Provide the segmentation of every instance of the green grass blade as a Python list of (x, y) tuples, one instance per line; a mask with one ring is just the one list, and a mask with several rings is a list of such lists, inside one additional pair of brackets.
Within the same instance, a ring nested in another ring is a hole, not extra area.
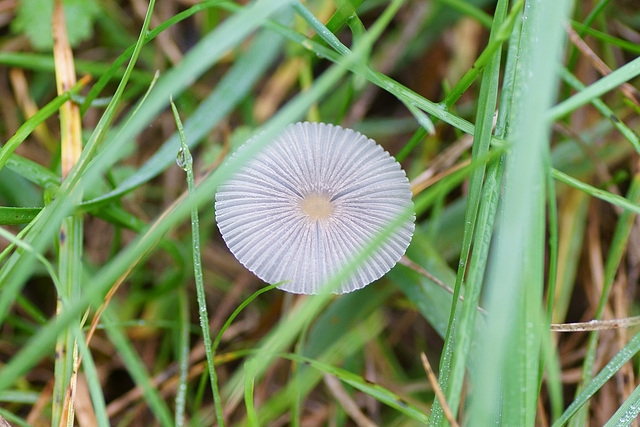
[(592, 186), (574, 178), (558, 170), (553, 169), (552, 172), (554, 178), (564, 183), (582, 191), (590, 195), (622, 208), (627, 211), (636, 213), (640, 213), (640, 207), (637, 203), (626, 198)]
[(640, 387), (639, 385), (617, 410), (614, 414), (607, 422), (604, 427), (623, 427), (631, 425), (640, 413)]

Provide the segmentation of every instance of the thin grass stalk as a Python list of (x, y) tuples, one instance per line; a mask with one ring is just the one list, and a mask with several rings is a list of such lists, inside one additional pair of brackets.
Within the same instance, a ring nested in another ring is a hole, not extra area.
[(222, 407), (218, 385), (209, 326), (209, 318), (204, 287), (200, 246), (198, 207), (194, 202), (193, 197), (195, 186), (193, 168), (193, 160), (185, 138), (183, 126), (176, 107), (172, 99), (171, 106), (180, 138), (181, 146), (177, 156), (177, 164), (186, 172), (188, 192), (187, 202), (191, 208), (191, 234), (194, 275), (197, 296), (198, 310), (209, 374), (212, 390), (218, 425), (222, 427), (224, 426)]
[[(58, 237), (59, 249), (58, 269), (62, 281), (60, 290), (65, 293), (58, 297), (56, 315), (67, 309), (63, 303), (64, 298), (68, 304), (75, 304), (81, 293), (83, 238), (83, 221), (82, 214), (64, 218)], [(74, 362), (77, 357), (77, 350), (73, 330), (80, 324), (70, 324), (58, 338), (55, 354), (52, 425), (73, 425), (74, 413), (74, 403), (76, 377), (73, 370)], [(62, 95), (67, 89), (76, 85), (76, 79), (73, 55), (68, 39), (62, 0), (55, 0), (52, 16), (52, 30), (54, 37), (54, 47), (53, 51), (56, 73), (56, 84), (58, 95)], [(60, 106), (61, 150), (61, 158), (62, 180), (64, 180), (79, 158), (82, 150), (80, 111), (78, 105), (70, 100)], [(76, 201), (81, 200), (81, 195), (77, 195)]]

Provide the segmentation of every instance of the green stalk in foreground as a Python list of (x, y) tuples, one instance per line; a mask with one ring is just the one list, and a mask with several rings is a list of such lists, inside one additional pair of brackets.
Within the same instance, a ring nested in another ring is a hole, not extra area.
[(193, 160), (188, 147), (184, 133), (183, 127), (176, 106), (171, 98), (171, 105), (181, 142), (181, 147), (177, 157), (177, 164), (187, 173), (188, 201), (191, 206), (192, 243), (193, 253), (194, 275), (195, 280), (200, 321), (207, 360), (218, 426), (223, 427), (224, 423), (222, 409), (215, 368), (209, 326), (209, 322), (205, 296), (201, 263), (199, 229), (199, 223), (197, 207), (197, 203), (191, 203), (192, 196), (195, 187), (194, 183), (193, 164)]

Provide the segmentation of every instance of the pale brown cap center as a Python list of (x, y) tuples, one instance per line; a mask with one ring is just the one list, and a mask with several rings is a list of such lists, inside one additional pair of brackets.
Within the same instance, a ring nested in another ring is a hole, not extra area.
[(319, 194), (308, 194), (298, 203), (303, 213), (309, 217), (310, 219), (315, 221), (320, 220), (325, 220), (331, 217), (334, 210), (333, 204), (327, 195)]

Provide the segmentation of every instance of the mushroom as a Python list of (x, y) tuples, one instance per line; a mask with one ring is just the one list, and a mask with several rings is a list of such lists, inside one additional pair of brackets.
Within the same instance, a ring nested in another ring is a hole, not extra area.
[[(399, 163), (374, 141), (356, 131), (329, 124), (301, 122), (289, 126), (268, 145), (218, 188), (215, 198), (216, 220), (222, 236), (229, 249), (242, 264), (264, 281), (273, 284), (282, 282), (277, 288), (293, 293), (317, 294), (331, 277), (352, 260), (369, 243), (404, 214), (407, 218), (380, 242), (339, 287), (330, 290), (335, 293), (346, 293), (362, 288), (387, 273), (405, 253), (413, 235), (415, 215), (405, 215), (413, 206), (409, 182)], [(249, 147), (255, 139), (251, 139), (238, 150)]]

